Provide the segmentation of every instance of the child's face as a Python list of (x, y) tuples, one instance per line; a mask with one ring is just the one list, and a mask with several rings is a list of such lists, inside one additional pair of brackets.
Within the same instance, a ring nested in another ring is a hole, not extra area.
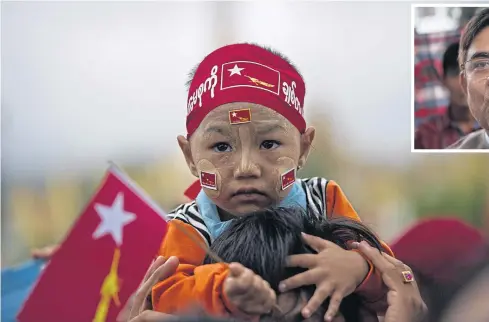
[[(314, 137), (314, 128), (308, 128), (302, 136), (297, 129), (286, 119), (278, 113), (260, 105), (249, 103), (229, 103), (215, 109), (206, 116), (199, 127), (192, 135), (189, 143), (184, 136), (178, 136), (178, 141), (192, 174), (199, 177), (201, 171), (216, 174), (217, 190), (203, 188), (208, 197), (212, 199), (218, 207), (232, 214), (237, 216), (278, 204), (288, 193), (290, 188), (282, 190), (281, 175), (289, 170), (304, 166)], [(251, 108), (251, 122), (242, 124), (230, 124), (229, 111)]]

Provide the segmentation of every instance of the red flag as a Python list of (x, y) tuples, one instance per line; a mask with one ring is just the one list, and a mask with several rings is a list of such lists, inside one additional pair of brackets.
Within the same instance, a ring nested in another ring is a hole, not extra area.
[(284, 190), (291, 186), (295, 181), (296, 179), (296, 168), (289, 170), (281, 175), (281, 180), (282, 190)]
[(216, 190), (217, 190), (216, 175), (215, 173), (212, 173), (201, 171), (200, 180), (201, 186), (209, 189)]
[(184, 195), (191, 200), (195, 200), (200, 192), (202, 187), (200, 181), (201, 180), (197, 180), (193, 183), (185, 190)]
[(251, 122), (251, 109), (247, 108), (249, 109), (242, 109), (229, 111), (229, 116), (230, 124), (238, 124), (247, 123)]
[(157, 253), (167, 229), (164, 213), (122, 172), (113, 165), (108, 171), (101, 185), (84, 210), (63, 243), (45, 268), (18, 316), (20, 322), (48, 321), (53, 322), (63, 322), (70, 321), (91, 322), (114, 321), (129, 297), (138, 287), (147, 269)]
[(280, 75), (279, 71), (265, 65), (259, 63), (248, 61), (234, 61), (222, 65), (222, 70), (221, 89), (237, 87), (253, 87), (268, 91), (280, 95)]

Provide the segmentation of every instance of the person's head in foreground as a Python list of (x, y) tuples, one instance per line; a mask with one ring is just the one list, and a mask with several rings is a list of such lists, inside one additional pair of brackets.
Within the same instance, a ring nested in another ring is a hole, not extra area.
[(441, 217), (420, 221), (410, 228), (396, 240), (392, 243), (391, 247), (397, 258), (411, 267), (415, 275), (423, 298), (430, 309), (426, 319), (427, 322), (440, 321), (440, 316), (454, 294), (454, 290), (459, 289), (466, 279), (465, 275), (473, 273), (474, 267), (478, 267), (480, 262), (486, 262), (489, 258), (489, 250), (486, 239), (481, 232), (458, 219)]
[[(282, 313), (275, 312), (271, 315), (262, 316), (261, 321), (323, 321), (328, 302), (323, 303), (320, 309), (307, 319), (302, 318), (301, 311), (314, 292), (315, 286), (304, 287), (279, 294), (278, 290), (280, 281), (291, 276), (306, 270), (301, 268), (287, 268), (286, 261), (288, 255), (311, 253), (317, 253), (303, 241), (300, 233), (304, 232), (331, 241), (345, 249), (349, 249), (348, 242), (363, 240), (380, 250), (381, 246), (376, 236), (367, 228), (360, 223), (345, 219), (334, 219), (330, 221), (323, 217), (309, 216), (299, 208), (268, 208), (237, 219), (217, 238), (211, 246), (212, 250), (226, 262), (239, 262), (263, 278), (278, 293), (277, 302)], [(340, 314), (332, 321), (363, 321), (360, 317), (360, 300), (357, 295), (353, 294), (343, 299), (340, 308)], [(207, 256), (203, 263), (208, 264), (215, 262)]]
[[(460, 67), (458, 61), (459, 43), (453, 43), (447, 47), (443, 56), (443, 78), (445, 87), (449, 90), (450, 96), (450, 101), (448, 109), (449, 117), (452, 122), (462, 123), (471, 121), (473, 118), (468, 107), (467, 100), (460, 82)], [(472, 131), (472, 128), (468, 129)]]
[(219, 48), (207, 56), (190, 75), (187, 109), (187, 136), (179, 136), (178, 141), (191, 173), (199, 178), (204, 191), (220, 211), (220, 216), (224, 218), (228, 215), (238, 216), (270, 206), (279, 204), (288, 194), (295, 179), (296, 170), (305, 165), (315, 133), (315, 129), (306, 127), (303, 108), (305, 92), (304, 80), (295, 67), (282, 55), (270, 49), (251, 44), (235, 44)]
[(489, 321), (489, 307), (488, 303), (489, 285), (489, 262), (486, 260), (473, 269), (467, 272), (466, 279), (461, 280), (457, 289), (447, 290), (453, 295), (444, 307), (443, 314), (440, 321), (445, 322), (456, 322), (460, 321), (481, 322), (485, 322)]
[(489, 131), (489, 8), (481, 11), (473, 17), (467, 25), (460, 41), (459, 62), (461, 71), (460, 76), (460, 80), (463, 89), (467, 97), (469, 107), (472, 114), (484, 130)]

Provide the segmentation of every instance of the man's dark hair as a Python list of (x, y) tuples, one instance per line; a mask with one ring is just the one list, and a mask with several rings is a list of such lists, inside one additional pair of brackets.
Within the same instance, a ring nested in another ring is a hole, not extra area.
[[(247, 42), (243, 44), (246, 44), (262, 48), (284, 60), (303, 78), (297, 67), (293, 64), (289, 58), (282, 53), (277, 50), (272, 48), (273, 47), (260, 45), (259, 44)], [(188, 78), (185, 84), (187, 89), (188, 90), (197, 70), (200, 64), (201, 63), (199, 63), (191, 69), (191, 70), (188, 74)]]
[[(252, 270), (270, 284), (274, 290), (278, 292), (278, 284), (286, 278), (305, 271), (301, 268), (286, 268), (286, 257), (294, 254), (317, 253), (302, 240), (301, 232), (317, 236), (334, 243), (346, 250), (348, 242), (365, 240), (374, 247), (380, 250), (381, 246), (378, 238), (366, 227), (358, 222), (347, 219), (335, 219), (329, 220), (324, 217), (307, 213), (299, 208), (271, 208), (264, 210), (258, 211), (249, 215), (235, 219), (230, 225), (211, 245), (211, 249), (219, 255), (225, 262), (238, 262)], [(353, 293), (343, 300), (340, 309), (347, 321), (358, 321), (360, 299)], [(304, 287), (311, 296), (314, 292), (315, 286)], [(215, 263), (210, 257), (205, 257), (204, 264)], [(328, 307), (325, 301), (323, 308)]]
[(451, 43), (447, 48), (444, 53), (443, 58), (443, 69), (444, 77), (451, 76), (455, 76), (459, 74), (460, 72), (458, 61), (459, 43)]
[(461, 37), (460, 41), (459, 62), (460, 68), (462, 71), (467, 60), (467, 52), (473, 41), (478, 34), (484, 29), (489, 26), (489, 8), (487, 8), (482, 10), (473, 17), (468, 23)]

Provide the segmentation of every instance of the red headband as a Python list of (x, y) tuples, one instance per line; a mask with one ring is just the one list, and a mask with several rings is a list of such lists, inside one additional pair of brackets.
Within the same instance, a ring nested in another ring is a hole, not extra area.
[(305, 131), (306, 124), (303, 115), (303, 108), (305, 92), (305, 85), (303, 79), (293, 67), (283, 59), (267, 50), (255, 45), (247, 44), (235, 44), (222, 47), (209, 54), (199, 65), (190, 86), (187, 104), (187, 137), (191, 136), (198, 127), (207, 114), (215, 108), (224, 104), (234, 102), (248, 102), (263, 105), (276, 111), (289, 120), (301, 133)]

